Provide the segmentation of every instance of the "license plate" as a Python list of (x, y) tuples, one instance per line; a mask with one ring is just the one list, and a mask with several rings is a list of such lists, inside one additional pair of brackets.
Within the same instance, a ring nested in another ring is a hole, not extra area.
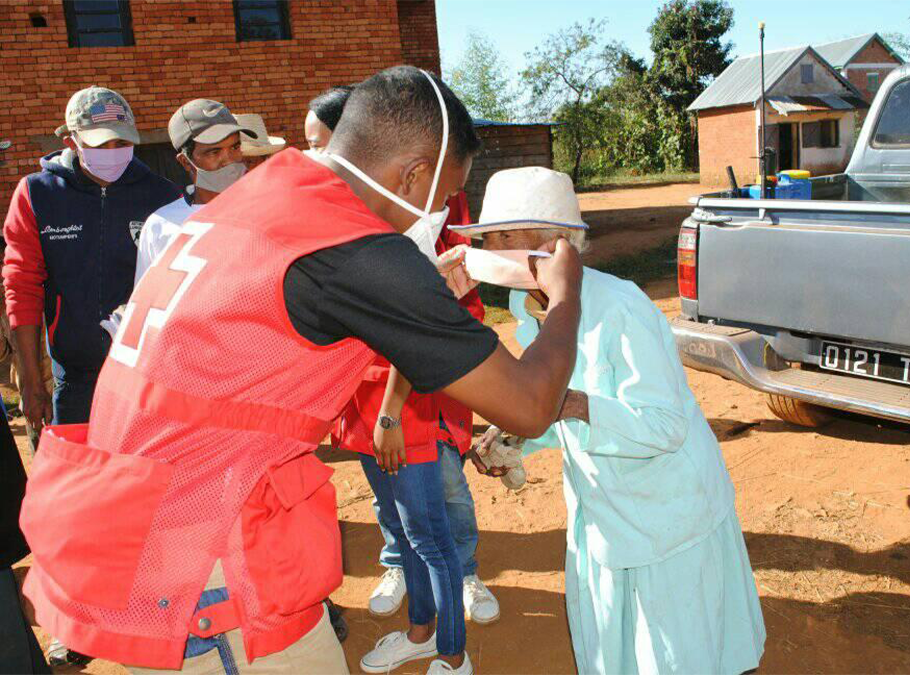
[(905, 384), (910, 384), (910, 355), (859, 347), (840, 343), (822, 342), (820, 361), (820, 365), (823, 369)]

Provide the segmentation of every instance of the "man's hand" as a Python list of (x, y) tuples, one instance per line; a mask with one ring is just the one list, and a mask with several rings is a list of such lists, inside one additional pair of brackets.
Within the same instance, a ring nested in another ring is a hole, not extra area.
[(51, 398), (42, 382), (34, 382), (30, 380), (23, 380), (20, 395), (20, 406), (25, 417), (36, 432), (40, 432), (44, 425), (53, 419), (53, 408)]
[(583, 269), (580, 256), (576, 250), (563, 238), (548, 241), (539, 250), (552, 253), (550, 258), (540, 258), (530, 257), (531, 265), (541, 291), (553, 301), (559, 301), (569, 299), (575, 299), (579, 297)]
[(374, 429), (373, 443), (375, 459), (381, 470), (397, 475), (399, 466), (403, 466), (406, 461), (406, 456), (403, 429), (401, 425), (392, 428), (386, 429), (377, 423)]
[(568, 419), (578, 419), (589, 423), (589, 416), (588, 397), (583, 391), (574, 390), (568, 389), (567, 393), (558, 417), (559, 420)]
[(437, 263), (437, 269), (444, 278), (447, 285), (452, 291), (456, 298), (461, 298), (479, 284), (467, 274), (463, 263), (467, 246), (459, 245), (439, 255)]

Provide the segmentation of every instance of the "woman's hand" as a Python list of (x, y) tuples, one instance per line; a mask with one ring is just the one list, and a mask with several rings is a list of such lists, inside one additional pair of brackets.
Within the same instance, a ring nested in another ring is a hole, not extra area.
[(447, 285), (452, 291), (456, 298), (460, 299), (471, 290), (478, 285), (467, 273), (463, 263), (467, 245), (459, 245), (439, 255), (436, 266), (438, 271), (444, 278)]
[(406, 456), (403, 429), (400, 424), (388, 429), (384, 428), (377, 422), (374, 428), (373, 442), (375, 459), (381, 470), (397, 475), (399, 466), (404, 466), (406, 462)]
[(557, 420), (570, 419), (579, 419), (585, 422), (589, 422), (588, 398), (584, 392), (575, 390), (568, 389), (564, 401)]

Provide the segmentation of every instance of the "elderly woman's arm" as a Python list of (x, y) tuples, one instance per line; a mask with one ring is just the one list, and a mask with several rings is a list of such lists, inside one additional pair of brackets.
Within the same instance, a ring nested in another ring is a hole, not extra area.
[(601, 378), (612, 367), (615, 395), (606, 395), (594, 392), (569, 392), (561, 418), (577, 418), (589, 424), (587, 441), (581, 449), (592, 454), (645, 458), (679, 450), (688, 433), (688, 421), (682, 394), (685, 390), (685, 383), (680, 381), (681, 375), (674, 362), (675, 354), (668, 354), (668, 345), (661, 332), (660, 318), (657, 314), (640, 316), (629, 312), (611, 315), (610, 325), (604, 325), (604, 330), (610, 330), (612, 339), (602, 341), (605, 351), (592, 367), (603, 372), (594, 375)]

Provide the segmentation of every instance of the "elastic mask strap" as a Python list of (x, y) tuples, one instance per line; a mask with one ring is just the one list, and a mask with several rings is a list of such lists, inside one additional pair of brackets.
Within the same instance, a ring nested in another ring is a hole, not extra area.
[(420, 218), (425, 218), (427, 214), (404, 200), (399, 196), (391, 192), (353, 164), (343, 157), (333, 153), (324, 153), (329, 157), (341, 165), (375, 190), (398, 205)]
[(441, 108), (443, 129), (442, 139), (440, 152), (435, 171), (425, 210), (428, 214), (431, 210), (446, 153), (449, 134), (449, 122), (445, 102), (440, 90), (431, 75), (426, 70), (420, 70), (429, 81), (435, 93)]

